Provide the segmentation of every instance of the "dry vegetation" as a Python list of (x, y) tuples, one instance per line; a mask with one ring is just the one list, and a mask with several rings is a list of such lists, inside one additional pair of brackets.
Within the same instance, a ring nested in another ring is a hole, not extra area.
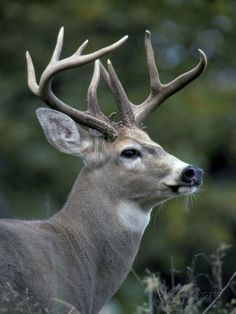
[(0, 314), (58, 314), (80, 314), (80, 312), (76, 310), (73, 306), (64, 301), (57, 299), (53, 299), (51, 304), (53, 309), (54, 310), (50, 310), (46, 308), (42, 309), (41, 305), (34, 302), (32, 297), (30, 295), (27, 289), (24, 294), (21, 294), (12, 288), (11, 284), (7, 283), (5, 286), (0, 287), (1, 294), (0, 299)]
[(145, 290), (147, 295), (147, 302), (137, 308), (136, 314), (215, 314), (236, 314), (236, 296), (226, 301), (224, 299), (224, 294), (228, 288), (232, 287), (235, 279), (236, 279), (236, 271), (228, 281), (224, 287), (223, 284), (223, 260), (227, 250), (231, 246), (226, 244), (221, 244), (214, 254), (211, 255), (207, 258), (211, 265), (211, 274), (208, 274), (211, 284), (212, 292), (203, 293), (197, 283), (197, 279), (200, 275), (194, 272), (194, 265), (188, 268), (188, 272), (189, 276), (187, 284), (174, 284), (175, 269), (173, 267), (171, 277), (172, 287), (169, 289), (165, 282), (161, 279), (160, 275), (150, 274), (144, 279)]

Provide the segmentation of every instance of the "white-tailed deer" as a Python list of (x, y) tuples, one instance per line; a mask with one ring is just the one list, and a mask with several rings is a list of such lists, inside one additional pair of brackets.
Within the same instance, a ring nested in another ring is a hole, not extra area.
[[(90, 54), (82, 55), (87, 41), (70, 57), (60, 60), (60, 56), (63, 44), (63, 29), (61, 29), (51, 61), (37, 84), (33, 63), (27, 51), (28, 81), (29, 87), (34, 94), (39, 97), (52, 109), (43, 108), (37, 109), (37, 115), (49, 142), (60, 151), (81, 157), (85, 165), (74, 185), (66, 203), (60, 211), (48, 220), (40, 221), (0, 220), (0, 284), (8, 282), (18, 291), (22, 292), (27, 288), (34, 299), (44, 308), (50, 308), (50, 313), (66, 313), (65, 309), (54, 308), (56, 298), (74, 306), (81, 314), (98, 313), (102, 306), (117, 291), (129, 272), (137, 252), (144, 231), (149, 222), (151, 209), (156, 205), (176, 196), (193, 193), (201, 183), (203, 171), (181, 161), (169, 154), (159, 145), (151, 140), (142, 127), (143, 120), (166, 99), (199, 76), (206, 66), (207, 61), (204, 53), (200, 50), (200, 62), (196, 67), (178, 77), (170, 83), (163, 85), (160, 81), (154, 58), (150, 33), (146, 30), (145, 43), (150, 83), (150, 94), (142, 104), (134, 106), (128, 98), (109, 59), (106, 68), (97, 59), (119, 47), (128, 38), (126, 36), (114, 44)], [(94, 73), (88, 90), (87, 103), (87, 110), (83, 112), (69, 106), (55, 96), (51, 88), (52, 81), (56, 74), (70, 68), (79, 66), (95, 61)], [(118, 106), (121, 120), (117, 123), (102, 113), (97, 98), (97, 89), (100, 76), (100, 71), (107, 86), (113, 94)], [(80, 125), (90, 128), (90, 130), (83, 129)]]

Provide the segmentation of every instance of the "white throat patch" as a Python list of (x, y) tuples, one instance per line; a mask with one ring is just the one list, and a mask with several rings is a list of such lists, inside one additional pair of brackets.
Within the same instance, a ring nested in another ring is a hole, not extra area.
[(130, 201), (123, 201), (118, 205), (117, 212), (121, 225), (126, 229), (130, 231), (137, 232), (143, 234), (144, 231), (150, 220), (150, 212), (152, 211), (146, 211), (142, 210), (140, 206), (134, 202)]

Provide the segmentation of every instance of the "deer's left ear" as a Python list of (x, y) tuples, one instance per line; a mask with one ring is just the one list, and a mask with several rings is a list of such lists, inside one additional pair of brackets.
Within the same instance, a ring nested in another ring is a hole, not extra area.
[(92, 147), (94, 142), (92, 136), (86, 131), (77, 125), (71, 118), (66, 115), (55, 110), (44, 108), (39, 108), (36, 112), (37, 116), (42, 127), (44, 131), (46, 137), (50, 144), (52, 145), (60, 151), (69, 154), (71, 154), (76, 156), (85, 157), (85, 152), (91, 147)]

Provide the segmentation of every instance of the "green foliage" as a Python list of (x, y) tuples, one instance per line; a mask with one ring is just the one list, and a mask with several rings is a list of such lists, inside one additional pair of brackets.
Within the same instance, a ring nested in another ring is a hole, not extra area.
[[(185, 161), (202, 167), (205, 171), (205, 181), (200, 192), (190, 205), (180, 199), (171, 201), (158, 211), (154, 211), (152, 221), (145, 235), (135, 265), (135, 270), (142, 273), (147, 266), (152, 271), (160, 271), (163, 275), (168, 274), (169, 256), (174, 256), (176, 267), (182, 269), (191, 260), (191, 256), (197, 252), (209, 252), (217, 247), (220, 242), (225, 241), (233, 244), (229, 258), (225, 260), (224, 279), (235, 271), (236, 259), (235, 249), (236, 219), (235, 211), (236, 197), (236, 149), (235, 106), (236, 92), (235, 23), (236, 4), (234, 0), (181, 0), (139, 1), (91, 0), (87, 1), (59, 0), (44, 1), (34, 0), (0, 0), (0, 135), (0, 217), (14, 217), (32, 219), (47, 218), (62, 206), (81, 166), (75, 158), (58, 153), (46, 143), (34, 114), (35, 109), (43, 104), (29, 93), (27, 86), (24, 52), (29, 49), (35, 63), (38, 78), (50, 58), (59, 28), (65, 25), (65, 45), (62, 56), (70, 55), (85, 38), (90, 39), (87, 51), (92, 51), (115, 41), (126, 33), (130, 35), (129, 41), (120, 49), (110, 56), (125, 87), (132, 101), (138, 103), (144, 99), (149, 91), (143, 43), (144, 30), (149, 28), (152, 33), (153, 44), (163, 82), (167, 82), (193, 66), (198, 61), (197, 48), (203, 49), (208, 54), (209, 64), (207, 70), (198, 80), (166, 102), (146, 123), (151, 137), (162, 145), (166, 150)], [(93, 68), (89, 65), (83, 68), (59, 75), (53, 87), (57, 95), (72, 105), (84, 108), (84, 101)], [(134, 304), (140, 295), (131, 275), (118, 295), (119, 301), (124, 305), (124, 313), (130, 304)], [(109, 113), (115, 111), (114, 101), (102, 82), (99, 92), (99, 96), (105, 112)], [(182, 211), (187, 207), (191, 207), (190, 212)], [(125, 295), (129, 297), (129, 301), (125, 300)]]

